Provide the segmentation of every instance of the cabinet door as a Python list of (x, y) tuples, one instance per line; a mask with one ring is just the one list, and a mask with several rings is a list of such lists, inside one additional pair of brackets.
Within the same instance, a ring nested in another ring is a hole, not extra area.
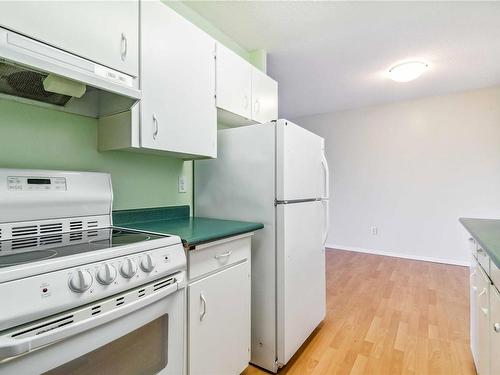
[(490, 374), (500, 374), (500, 308), (500, 294), (495, 286), (491, 285), (490, 290), (490, 327), (489, 331), (491, 340), (490, 341), (491, 345), (490, 350), (491, 355), (490, 370)]
[(133, 1), (0, 1), (0, 25), (4, 27), (28, 36), (98, 63), (134, 76), (138, 76), (139, 56), (139, 47), (138, 43), (139, 33), (139, 0)]
[(174, 11), (159, 1), (142, 1), (141, 6), (141, 88), (142, 92), (141, 109), (141, 146), (146, 148), (171, 152), (183, 156), (216, 157), (217, 118), (215, 102), (215, 41), (205, 33), (186, 20)]
[(250, 275), (249, 261), (245, 262), (195, 282), (188, 286), (188, 372), (193, 375), (197, 374), (210, 375), (240, 374), (247, 366), (250, 358)]
[(477, 333), (477, 353), (476, 368), (479, 375), (488, 375), (489, 373), (490, 348), (489, 339), (490, 335), (489, 312), (489, 297), (490, 283), (488, 278), (481, 267), (477, 267), (477, 284), (478, 288), (477, 293), (478, 293), (477, 298), (476, 317), (477, 321), (476, 325)]
[(251, 118), (251, 65), (238, 55), (221, 44), (217, 44), (216, 75), (217, 103), (217, 107), (249, 119)]
[(278, 118), (278, 87), (276, 82), (268, 76), (256, 68), (252, 67), (252, 119), (260, 123), (264, 123), (269, 122)]
[(471, 352), (475, 363), (477, 363), (477, 315), (478, 305), (477, 307), (478, 283), (477, 281), (478, 277), (478, 265), (476, 259), (471, 256), (470, 277), (470, 342)]

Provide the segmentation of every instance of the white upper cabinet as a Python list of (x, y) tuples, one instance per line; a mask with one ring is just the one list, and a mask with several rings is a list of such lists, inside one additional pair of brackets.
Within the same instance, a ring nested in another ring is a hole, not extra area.
[(139, 70), (139, 0), (133, 1), (0, 1), (0, 26), (22, 34), (97, 63), (128, 74), (137, 77)]
[(124, 149), (145, 152), (161, 153), (185, 159), (212, 158), (217, 156), (217, 111), (215, 101), (215, 40), (160, 1), (141, 1), (140, 40), (140, 78), (142, 101), (128, 112), (116, 114), (99, 119), (99, 151)]
[(235, 53), (223, 45), (218, 43), (217, 48), (216, 77), (217, 85), (217, 107), (246, 118), (250, 119), (252, 114), (251, 105), (252, 96), (251, 65)]
[(252, 75), (252, 119), (260, 123), (265, 123), (273, 120), (277, 120), (278, 116), (278, 87), (277, 82), (273, 80), (255, 67), (253, 67), (251, 77)]
[(163, 3), (144, 1), (141, 5), (141, 88), (142, 94), (140, 123), (141, 147), (154, 150), (166, 151), (177, 154), (182, 157), (216, 157), (217, 138), (217, 113), (215, 103), (215, 40), (182, 17)]
[(265, 123), (277, 119), (278, 115), (278, 89), (276, 81), (275, 81), (242, 58), (221, 44), (217, 44), (216, 76), (217, 100), (217, 107), (222, 111), (219, 111), (219, 122), (229, 126), (239, 126), (254, 123)]

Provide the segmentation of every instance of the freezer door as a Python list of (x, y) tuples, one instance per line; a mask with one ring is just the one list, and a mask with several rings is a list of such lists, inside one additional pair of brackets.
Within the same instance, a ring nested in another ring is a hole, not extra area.
[(317, 201), (290, 204), (281, 204), (277, 206), (277, 349), (278, 363), (286, 364), (311, 333), (325, 317), (325, 255), (322, 237), (324, 225), (323, 203)]
[(323, 198), (327, 197), (327, 181), (328, 169), (324, 155), (324, 139), (305, 129), (286, 120), (278, 120), (276, 126), (276, 168), (277, 172), (276, 177), (276, 193), (278, 201), (318, 198)]

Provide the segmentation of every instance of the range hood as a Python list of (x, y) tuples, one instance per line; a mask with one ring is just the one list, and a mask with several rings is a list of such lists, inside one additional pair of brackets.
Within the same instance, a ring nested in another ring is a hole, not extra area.
[(52, 108), (81, 115), (98, 118), (127, 111), (140, 99), (140, 95), (138, 78), (109, 68), (3, 28), (0, 28), (0, 98), (11, 99)]

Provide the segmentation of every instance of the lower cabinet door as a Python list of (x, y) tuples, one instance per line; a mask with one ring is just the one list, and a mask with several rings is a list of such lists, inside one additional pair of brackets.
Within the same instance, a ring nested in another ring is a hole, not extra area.
[(247, 367), (250, 357), (250, 268), (249, 261), (239, 264), (190, 284), (188, 288), (188, 374), (219, 375), (226, 375), (239, 374)]
[(490, 284), (489, 279), (479, 265), (477, 268), (477, 293), (476, 320), (477, 339), (476, 360), (476, 369), (479, 375), (486, 375), (490, 374), (489, 366), (490, 358), (490, 317), (489, 300)]
[(500, 294), (494, 285), (490, 285), (490, 330), (489, 328), (490, 335), (490, 346), (491, 357), (490, 366), (490, 374), (500, 374)]
[(477, 284), (478, 272), (478, 266), (477, 262), (475, 258), (471, 259), (470, 274), (470, 340), (471, 352), (473, 356), (474, 362), (477, 363), (477, 309), (477, 299), (478, 289)]

